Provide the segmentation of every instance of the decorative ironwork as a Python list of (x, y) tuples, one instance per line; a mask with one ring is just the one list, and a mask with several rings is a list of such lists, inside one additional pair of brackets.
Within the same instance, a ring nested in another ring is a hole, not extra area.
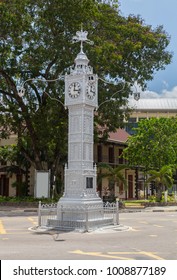
[(76, 36), (74, 36), (72, 42), (74, 43), (81, 42), (81, 52), (83, 52), (83, 42), (85, 42), (91, 45), (92, 45), (95, 43), (87, 38), (88, 33), (87, 31), (83, 31), (82, 27), (81, 26), (81, 31), (77, 31), (76, 34)]

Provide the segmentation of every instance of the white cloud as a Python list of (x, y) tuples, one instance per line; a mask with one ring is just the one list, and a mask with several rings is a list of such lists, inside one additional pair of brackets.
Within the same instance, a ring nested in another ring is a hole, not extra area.
[(140, 93), (141, 91), (141, 98), (177, 98), (177, 86), (176, 86), (170, 90), (164, 89), (160, 94), (156, 92), (150, 91), (144, 91), (144, 93), (141, 89)]
[(140, 94), (140, 98), (160, 98), (160, 95), (158, 93), (151, 91), (141, 91)]
[(164, 89), (162, 92), (162, 97), (167, 98), (177, 98), (177, 86), (175, 86), (171, 91)]
[[(132, 85), (132, 89), (134, 93), (140, 93), (140, 98), (159, 98), (159, 94), (155, 92), (151, 91), (143, 91), (140, 85), (135, 82), (134, 85), (133, 87)], [(132, 95), (130, 98), (133, 97)]]
[(150, 90), (143, 91), (141, 87), (140, 87), (136, 82), (132, 88), (134, 92), (139, 92), (140, 94), (140, 98), (177, 98), (177, 86), (174, 87), (170, 90), (165, 89), (160, 93), (158, 93), (154, 91), (148, 91)]

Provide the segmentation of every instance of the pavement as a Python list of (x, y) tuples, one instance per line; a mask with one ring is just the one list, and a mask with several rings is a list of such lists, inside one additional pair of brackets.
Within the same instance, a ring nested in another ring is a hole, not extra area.
[(68, 231), (70, 232), (52, 231), (41, 234), (29, 231), (29, 227), (35, 227), (38, 223), (38, 218), (36, 213), (21, 216), (9, 214), (9, 212), (3, 212), (0, 218), (0, 259), (7, 260), (83, 260), (141, 260), (177, 260), (177, 212), (165, 213), (155, 213), (142, 211), (133, 213), (120, 213), (120, 222), (122, 225), (103, 228), (93, 231), (85, 232), (87, 233)]
[[(42, 231), (34, 229), (38, 224), (37, 208), (27, 207), (14, 207), (0, 206), (0, 258), (13, 260), (44, 260), (42, 259), (51, 260), (107, 260), (111, 259), (118, 260), (177, 260), (177, 206), (173, 206), (137, 208), (132, 208), (120, 209), (120, 224), (116, 226), (112, 225), (85, 233), (72, 231), (67, 232), (55, 230)], [(170, 235), (170, 238), (166, 238)]]
[(25, 215), (31, 214), (29, 215), (34, 214), (36, 215), (38, 212), (38, 208), (24, 207), (20, 207), (4, 206), (0, 206), (0, 215), (1, 213), (5, 214), (10, 215), (8, 214), (18, 215), (22, 215), (27, 214)]

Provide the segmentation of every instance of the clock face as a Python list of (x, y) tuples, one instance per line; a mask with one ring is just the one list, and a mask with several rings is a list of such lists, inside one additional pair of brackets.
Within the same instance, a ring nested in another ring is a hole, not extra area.
[(76, 98), (80, 95), (81, 91), (81, 86), (79, 82), (74, 82), (70, 84), (68, 91), (70, 97), (72, 98)]
[(95, 85), (94, 83), (89, 83), (87, 87), (86, 94), (88, 98), (88, 99), (93, 100), (96, 94), (96, 90)]

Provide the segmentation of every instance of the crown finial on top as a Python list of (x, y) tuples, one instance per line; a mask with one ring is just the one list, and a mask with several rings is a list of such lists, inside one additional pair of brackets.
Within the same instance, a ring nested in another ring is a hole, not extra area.
[(76, 34), (76, 36), (74, 36), (72, 42), (74, 43), (81, 42), (81, 52), (83, 52), (83, 42), (85, 42), (91, 45), (92, 45), (95, 43), (87, 38), (88, 33), (87, 31), (83, 31), (82, 23), (81, 25), (81, 31), (77, 31)]

